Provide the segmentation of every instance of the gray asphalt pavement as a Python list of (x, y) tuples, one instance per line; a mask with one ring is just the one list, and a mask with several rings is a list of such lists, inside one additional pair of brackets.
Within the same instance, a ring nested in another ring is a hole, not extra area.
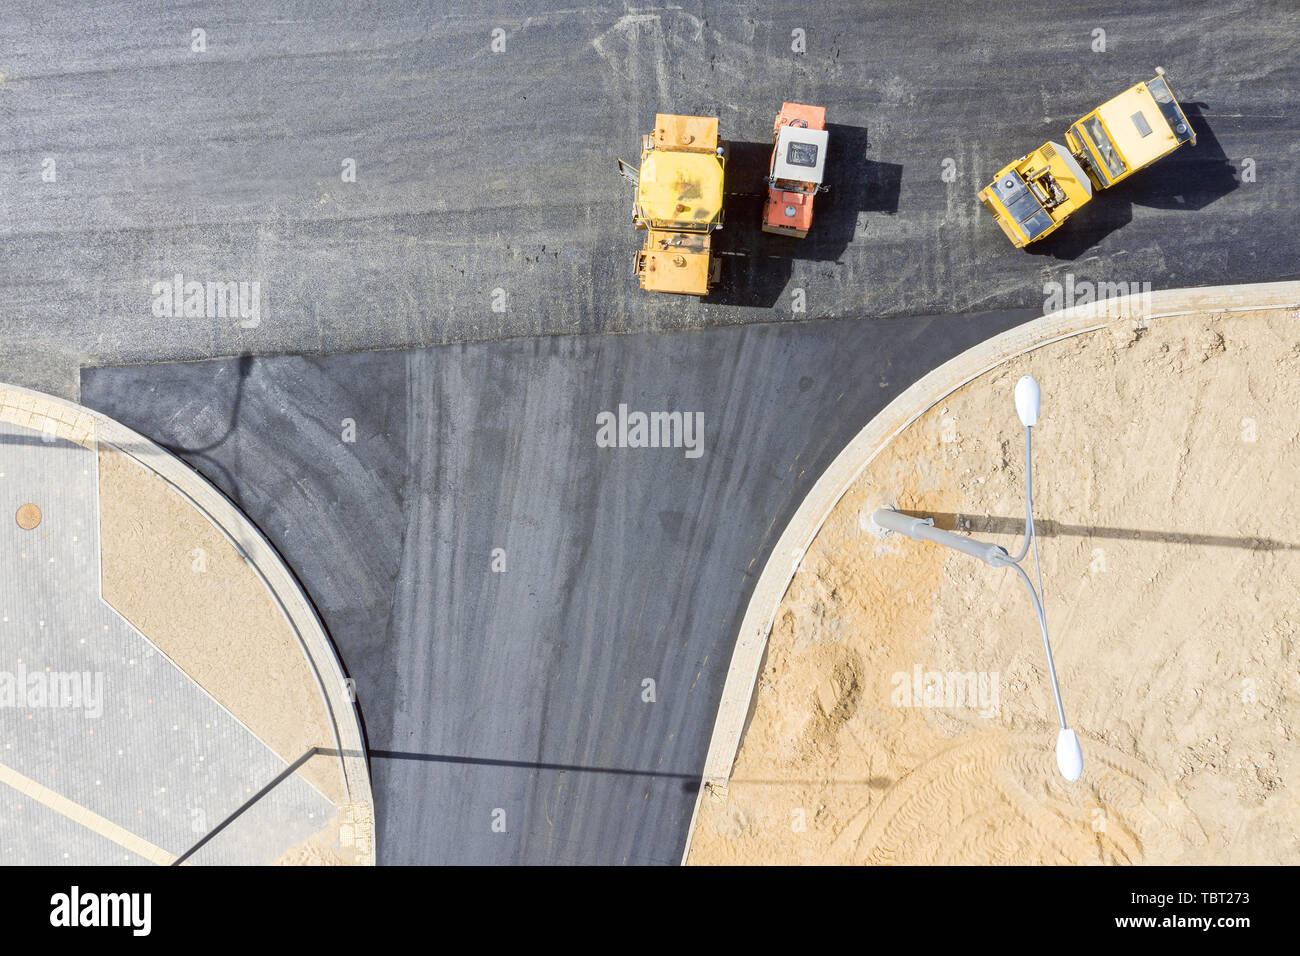
[[(372, 756), (380, 863), (676, 863), (681, 854), (731, 649), (752, 587), (781, 531), (822, 470), (872, 415), (934, 364), (1032, 315), (997, 313), (939, 319), (835, 320), (653, 335), (550, 337), (399, 352), (235, 360), (85, 370), (83, 400), (182, 454), (248, 513), (296, 570), (354, 678)], [(703, 413), (703, 440), (698, 458), (683, 448), (597, 447), (597, 414), (627, 411)], [(504, 833), (491, 828), (497, 811), (504, 811)]]
[[(1299, 256), (1293, 220), (1300, 166), (1294, 114), (1300, 10), (1289, 0), (1149, 3), (869, 2), (619, 4), (354, 2), (234, 2), (175, 7), (130, 0), (106, 5), (10, 3), (0, 36), (0, 378), (75, 398), (79, 365), (425, 345), (560, 333), (659, 331), (816, 316), (873, 318), (1036, 306), (1050, 277), (1152, 282), (1155, 288), (1297, 277)], [(1166, 67), (1202, 141), (1110, 192), (1034, 253), (1014, 251), (974, 197), (991, 174), (1159, 65)], [(708, 303), (642, 294), (631, 275), (630, 187), (615, 175), (615, 156), (636, 160), (639, 138), (659, 111), (716, 115), (733, 144), (723, 286)], [(773, 116), (787, 98), (826, 105), (832, 126), (831, 192), (810, 238), (801, 243), (758, 233), (759, 193)], [(259, 283), (256, 327), (223, 316), (156, 316), (154, 284), (179, 274), (189, 281)], [(807, 314), (793, 313), (794, 289), (805, 290)], [(794, 30), (804, 31), (807, 52), (792, 52)], [(345, 161), (355, 160), (355, 182), (343, 181)]]

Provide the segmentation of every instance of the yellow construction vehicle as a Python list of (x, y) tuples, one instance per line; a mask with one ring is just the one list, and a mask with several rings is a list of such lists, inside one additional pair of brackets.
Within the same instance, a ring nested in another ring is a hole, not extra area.
[(717, 118), (657, 114), (653, 132), (643, 136), (639, 171), (619, 159), (620, 172), (637, 185), (633, 214), (634, 228), (647, 231), (644, 247), (635, 255), (634, 266), (641, 287), (652, 291), (704, 295), (719, 280), (721, 263), (712, 253), (710, 233), (722, 228), (723, 175), (726, 159), (726, 144), (718, 139)]
[(1091, 200), (1095, 191), (1112, 186), (1188, 142), (1195, 146), (1196, 137), (1165, 78), (1164, 70), (1157, 66), (1155, 79), (1131, 87), (1074, 123), (1065, 134), (1066, 145), (1050, 142), (1002, 169), (991, 184), (979, 192), (979, 198), (1017, 249), (1044, 237), (1059, 227), (1072, 213)]

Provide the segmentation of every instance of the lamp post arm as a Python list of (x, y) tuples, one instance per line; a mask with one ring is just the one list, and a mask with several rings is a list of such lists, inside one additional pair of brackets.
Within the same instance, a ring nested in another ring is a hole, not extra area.
[(1033, 524), (1032, 485), (1031, 426), (1025, 426), (1025, 485), (1026, 513), (1024, 537), (1024, 541), (1019, 552), (1012, 560), (1018, 563), (1026, 556), (1034, 533)]
[(1001, 566), (1008, 557), (1005, 549), (998, 545), (980, 541), (939, 529), (933, 528), (933, 519), (910, 516), (887, 508), (875, 510), (872, 517), (873, 522), (882, 528), (903, 534), (914, 540), (936, 543), (974, 557), (993, 567)]
[(1040, 600), (1026, 572), (1018, 564), (1008, 561), (1007, 565), (1014, 568), (1028, 591), (1035, 610), (1039, 623), (1060, 725), (1063, 730), (1067, 728), (1059, 686), (1055, 669), (1053, 656), (1049, 641), (1044, 609)]

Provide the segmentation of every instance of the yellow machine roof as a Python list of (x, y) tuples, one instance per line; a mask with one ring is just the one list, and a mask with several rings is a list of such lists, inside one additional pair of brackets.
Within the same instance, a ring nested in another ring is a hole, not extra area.
[(640, 169), (637, 202), (641, 215), (650, 221), (707, 224), (717, 217), (722, 207), (723, 168), (715, 153), (681, 152), (665, 149), (655, 149), (644, 154)]
[(671, 114), (656, 114), (655, 130), (652, 135), (656, 149), (691, 149), (712, 152), (718, 145), (718, 119), (714, 117), (705, 117)]
[(1050, 141), (1031, 153), (1004, 168), (987, 188), (980, 192), (979, 197), (1015, 245), (1021, 247), (1052, 232), (1073, 212), (1091, 200), (1093, 191), (1088, 177), (1066, 147)]
[[(1096, 111), (1130, 172), (1137, 170), (1177, 147), (1179, 143), (1154, 98), (1144, 83), (1135, 86), (1101, 105)], [(1137, 114), (1140, 114), (1150, 132), (1144, 135), (1138, 124)]]

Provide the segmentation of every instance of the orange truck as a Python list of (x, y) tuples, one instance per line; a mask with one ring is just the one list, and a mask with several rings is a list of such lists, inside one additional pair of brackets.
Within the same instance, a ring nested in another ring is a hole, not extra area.
[(825, 108), (786, 102), (775, 120), (773, 136), (774, 145), (768, 178), (768, 198), (765, 205), (762, 228), (765, 232), (800, 238), (806, 237), (812, 224), (814, 197), (828, 188), (823, 182), (828, 133), (825, 128)]

